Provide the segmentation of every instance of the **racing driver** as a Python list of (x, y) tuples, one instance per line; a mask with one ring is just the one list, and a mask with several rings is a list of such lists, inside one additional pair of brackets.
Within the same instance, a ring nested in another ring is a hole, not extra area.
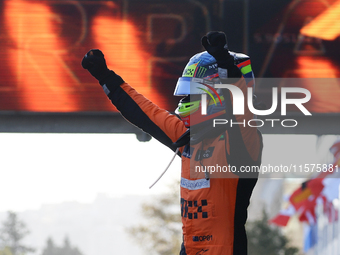
[[(81, 64), (86, 69), (98, 80), (104, 91), (113, 104), (128, 121), (140, 128), (177, 153), (182, 159), (180, 194), (183, 240), (180, 255), (247, 255), (247, 240), (245, 228), (247, 217), (247, 210), (252, 192), (258, 177), (258, 172), (248, 173), (239, 172), (242, 166), (260, 166), (262, 151), (262, 135), (256, 128), (244, 124), (255, 117), (244, 104), (244, 115), (233, 115), (233, 94), (230, 89), (222, 88), (217, 84), (230, 84), (240, 89), (245, 97), (248, 92), (247, 87), (254, 86), (254, 80), (249, 57), (243, 54), (233, 52), (228, 50), (226, 34), (222, 32), (212, 31), (203, 37), (201, 42), (206, 51), (196, 54), (190, 59), (177, 83), (174, 96), (182, 96), (175, 114), (160, 108), (135, 90), (113, 71), (108, 69), (103, 53), (97, 49), (90, 50), (84, 57)], [(207, 171), (211, 165), (218, 169), (227, 169), (231, 167), (233, 171), (216, 173)], [(226, 119), (235, 125), (214, 125), (215, 119)]]

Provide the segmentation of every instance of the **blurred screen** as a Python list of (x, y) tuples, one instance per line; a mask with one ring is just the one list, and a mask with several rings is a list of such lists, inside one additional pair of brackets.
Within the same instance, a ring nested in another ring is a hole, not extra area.
[[(339, 21), (340, 13), (340, 0), (296, 0), (290, 1), (284, 0), (270, 2), (261, 0), (250, 4), (249, 39), (249, 53), (252, 58), (254, 72), (257, 77), (274, 78), (299, 78), (300, 83), (294, 83), (298, 86), (308, 89), (312, 96), (307, 108), (312, 112), (324, 113), (333, 112), (340, 112), (340, 85), (339, 81), (340, 73), (340, 25)], [(271, 86), (262, 86), (257, 82), (257, 92), (263, 96), (264, 100), (268, 99), (268, 91)], [(289, 84), (289, 79), (282, 83)]]
[[(102, 49), (109, 67), (145, 96), (160, 106), (171, 111), (176, 108), (179, 98), (173, 96), (175, 85), (190, 57), (203, 49), (199, 40), (208, 30), (221, 30), (227, 33), (230, 50), (248, 54), (251, 58), (252, 67), (256, 77), (309, 78), (340, 78), (339, 33), (340, 0), (308, 1), (269, 0), (249, 1), (176, 1), (153, 0), (143, 1), (131, 0), (103, 1), (56, 1), (2, 0), (0, 4), (0, 55), (2, 63), (0, 67), (0, 111), (64, 112), (101, 111), (114, 111), (115, 109), (106, 97), (98, 83), (80, 64), (82, 58), (89, 49)], [(315, 82), (303, 85), (312, 93), (312, 99), (309, 106), (312, 112), (340, 112), (340, 86), (337, 81), (321, 85)], [(268, 88), (257, 83), (256, 90), (261, 98), (268, 98)], [(317, 97), (317, 105), (313, 105), (313, 99)]]
[(80, 62), (87, 51), (95, 48), (103, 50), (108, 66), (144, 95), (160, 106), (166, 108), (176, 107), (168, 98), (172, 98), (174, 87), (189, 56), (201, 50), (200, 37), (206, 30), (203, 23), (198, 29), (194, 24), (194, 19), (205, 20), (201, 13), (195, 14), (197, 6), (176, 1), (168, 2), (166, 6), (142, 2), (130, 3), (126, 1), (50, 1), (4, 0), (1, 4), (1, 17), (0, 24), (1, 34), (0, 43), (2, 49), (0, 53), (2, 62), (0, 69), (1, 76), (0, 89), (0, 110), (51, 112), (102, 111), (112, 111), (114, 108), (108, 100), (96, 80), (86, 71), (82, 69)]

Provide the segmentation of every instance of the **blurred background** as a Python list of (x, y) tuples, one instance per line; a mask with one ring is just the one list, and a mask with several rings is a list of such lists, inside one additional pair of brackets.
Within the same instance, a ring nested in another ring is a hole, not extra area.
[[(289, 128), (264, 126), (259, 129), (264, 135), (263, 165), (322, 164), (326, 169), (323, 173), (310, 171), (301, 175), (261, 175), (252, 197), (248, 226), (250, 255), (295, 254), (340, 254), (338, 210), (339, 206), (339, 181), (336, 171), (340, 157), (340, 37), (340, 0), (210, 0), (174, 0), (60, 1), (0, 0), (0, 158), (0, 254), (12, 255), (23, 254), (63, 255), (126, 254), (177, 254), (180, 241), (178, 183), (180, 176), (180, 158), (176, 159), (162, 180), (152, 190), (148, 188), (169, 163), (173, 153), (153, 139), (124, 120), (111, 104), (95, 79), (82, 69), (80, 62), (87, 50), (97, 48), (103, 51), (109, 67), (140, 92), (161, 107), (173, 112), (180, 98), (172, 96), (177, 81), (190, 57), (203, 50), (199, 39), (212, 29), (227, 33), (229, 50), (249, 54), (255, 77), (260, 78), (255, 87), (256, 95), (269, 107), (271, 103), (271, 84), (264, 80), (275, 78), (275, 86), (302, 86), (311, 92), (312, 98), (305, 106), (313, 116), (303, 116), (297, 108), (290, 107), (287, 116), (280, 116), (280, 106), (270, 118), (277, 119), (296, 119), (299, 125)], [(156, 213), (166, 208), (168, 219)]]

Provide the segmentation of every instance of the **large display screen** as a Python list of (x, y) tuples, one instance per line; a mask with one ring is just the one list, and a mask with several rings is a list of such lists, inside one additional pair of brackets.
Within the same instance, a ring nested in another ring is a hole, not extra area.
[[(311, 99), (308, 105), (308, 109), (312, 112), (326, 113), (327, 112), (340, 112), (340, 86), (339, 79), (334, 79), (340, 77), (340, 53), (339, 49), (340, 43), (340, 28), (338, 20), (340, 16), (340, 0), (325, 0), (327, 1), (313, 0), (275, 1), (271, 2), (261, 0), (257, 2), (251, 2), (249, 19), (249, 40), (248, 45), (250, 54), (254, 63), (253, 69), (257, 77), (267, 77), (298, 78), (300, 81), (299, 87), (307, 88), (311, 94)], [(264, 90), (264, 87), (258, 86), (259, 91)], [(283, 83), (288, 84), (289, 80)], [(264, 9), (266, 12), (264, 16)]]
[[(64, 112), (111, 111), (115, 110), (93, 77), (80, 66), (81, 59), (88, 50), (96, 48), (103, 51), (109, 68), (116, 72), (141, 93), (161, 107), (171, 110), (175, 109), (179, 98), (172, 96), (176, 83), (190, 57), (203, 49), (199, 40), (208, 30), (221, 30), (227, 33), (230, 50), (246, 53), (251, 57), (252, 67), (256, 77), (307, 78), (340, 78), (339, 33), (340, 0), (308, 1), (269, 0), (249, 1), (176, 1), (152, 0), (144, 1), (128, 0), (106, 1), (57, 1), (1, 0), (0, 5), (0, 78), (0, 111)], [(321, 84), (315, 82), (303, 85), (313, 94), (309, 109), (313, 112), (340, 112), (340, 86), (336, 79), (330, 82), (325, 81)], [(256, 89), (258, 94), (265, 99), (268, 88), (257, 84)]]

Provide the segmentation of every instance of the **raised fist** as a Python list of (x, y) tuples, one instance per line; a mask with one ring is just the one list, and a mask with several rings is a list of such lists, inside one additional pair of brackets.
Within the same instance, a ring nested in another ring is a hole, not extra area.
[(100, 82), (104, 80), (106, 77), (110, 75), (110, 71), (107, 67), (104, 55), (99, 49), (92, 49), (87, 53), (86, 53), (82, 60), (81, 64), (83, 68), (88, 70), (91, 74), (93, 76)]
[(207, 35), (203, 36), (201, 41), (203, 45), (207, 52), (215, 58), (219, 67), (228, 69), (227, 68), (233, 65), (234, 65), (234, 59), (230, 54), (228, 50), (227, 40), (226, 36), (224, 32), (214, 31), (212, 31), (207, 33)]

